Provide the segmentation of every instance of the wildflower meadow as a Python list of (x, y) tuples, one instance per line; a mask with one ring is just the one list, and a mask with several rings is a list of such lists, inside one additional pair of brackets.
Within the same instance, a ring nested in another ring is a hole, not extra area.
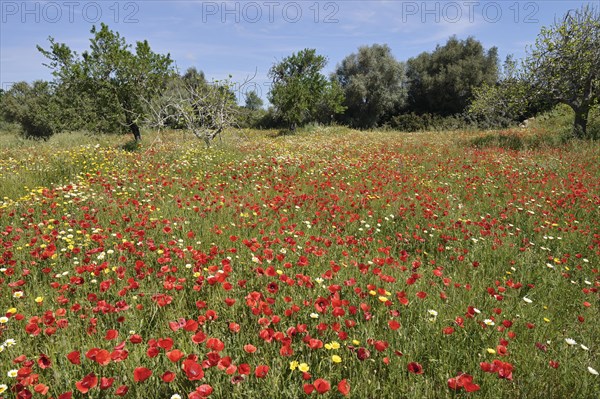
[(479, 148), (469, 145), (470, 133), (359, 132), (332, 126), (281, 138), (254, 131), (230, 134), (207, 150), (203, 142), (175, 132), (147, 133), (141, 145), (128, 149), (122, 136), (85, 137), (41, 143), (15, 142), (0, 149), (0, 398), (318, 398), (599, 398), (600, 392), (600, 147), (598, 142), (571, 142), (562, 146), (515, 151), (497, 147)]

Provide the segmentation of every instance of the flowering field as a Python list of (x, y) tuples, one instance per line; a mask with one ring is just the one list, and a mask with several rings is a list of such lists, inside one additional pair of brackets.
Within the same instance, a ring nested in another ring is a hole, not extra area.
[(450, 134), (359, 133), (332, 129), (284, 138), (266, 138), (256, 132), (207, 150), (201, 142), (182, 139), (180, 133), (163, 136), (161, 141), (149, 138), (139, 150), (130, 153), (118, 147), (122, 138), (96, 145), (22, 145), (0, 151), (0, 398), (21, 398), (267, 398), (334, 397), (373, 398), (597, 398), (600, 391), (600, 160), (600, 145), (587, 143), (533, 152), (470, 148)]

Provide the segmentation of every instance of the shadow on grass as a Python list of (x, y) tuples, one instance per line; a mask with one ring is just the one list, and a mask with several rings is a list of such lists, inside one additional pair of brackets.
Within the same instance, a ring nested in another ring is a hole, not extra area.
[(526, 134), (516, 131), (504, 131), (489, 134), (469, 140), (468, 145), (477, 148), (499, 148), (518, 151), (523, 150), (533, 150), (537, 149), (562, 147), (569, 142), (569, 136), (564, 134), (554, 134), (542, 131), (536, 132), (530, 132)]
[(296, 131), (292, 131), (289, 129), (282, 129), (268, 134), (267, 133), (267, 137), (272, 138), (276, 138), (293, 136), (295, 135), (297, 130)]
[(141, 146), (141, 141), (131, 140), (120, 146), (121, 149), (128, 152), (136, 152), (140, 150)]

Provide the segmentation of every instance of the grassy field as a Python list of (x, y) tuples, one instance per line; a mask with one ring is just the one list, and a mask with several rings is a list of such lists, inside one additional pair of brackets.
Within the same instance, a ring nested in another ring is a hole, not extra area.
[(180, 132), (147, 133), (137, 149), (122, 136), (60, 135), (40, 144), (0, 134), (0, 398), (106, 398), (297, 398), (301, 397), (404, 398), (597, 398), (600, 390), (600, 143), (576, 142), (540, 145), (539, 134), (523, 131), (500, 134), (467, 132), (441, 133), (357, 132), (342, 128), (319, 128), (280, 138), (275, 132), (232, 131), (212, 148)]

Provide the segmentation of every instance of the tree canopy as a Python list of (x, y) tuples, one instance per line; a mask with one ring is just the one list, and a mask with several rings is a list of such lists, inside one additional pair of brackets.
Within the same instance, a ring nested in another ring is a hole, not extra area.
[(388, 118), (403, 107), (406, 99), (406, 90), (404, 64), (394, 58), (389, 47), (385, 45), (373, 44), (375, 45), (359, 47), (358, 52), (346, 57), (337, 67), (332, 77), (340, 84), (345, 98), (343, 104), (348, 110), (340, 117), (341, 121), (358, 128), (370, 128), (385, 123)]
[(471, 37), (464, 40), (459, 40), (453, 35), (444, 46), (437, 46), (432, 53), (424, 52), (414, 58), (409, 59), (407, 63), (407, 74), (409, 85), (408, 101), (410, 109), (418, 113), (431, 113), (443, 115), (450, 115), (463, 112), (470, 103), (474, 88), (486, 84), (491, 85), (495, 84), (498, 78), (498, 61), (497, 48), (493, 47), (486, 52), (480, 42)]
[(324, 107), (329, 109), (330, 113), (334, 114), (342, 112), (341, 99), (336, 93), (336, 85), (328, 81), (321, 71), (328, 63), (325, 57), (317, 54), (315, 49), (304, 49), (285, 58), (280, 62), (272, 66), (269, 72), (269, 76), (272, 80), (272, 86), (268, 96), (269, 100), (282, 120), (286, 122), (293, 132), (298, 125), (317, 120), (322, 112)]
[(572, 132), (573, 136), (583, 138), (587, 136), (587, 122), (590, 109), (600, 94), (600, 13), (597, 8), (585, 6), (579, 9), (569, 11), (561, 21), (556, 21), (551, 27), (543, 27), (537, 38), (535, 45), (531, 48), (526, 59), (527, 67), (538, 96), (550, 96), (557, 101), (566, 104), (572, 108), (575, 114)]
[(120, 34), (109, 29), (107, 25), (101, 23), (100, 30), (93, 26), (91, 30), (90, 49), (80, 56), (63, 43), (58, 43), (50, 36), (50, 46), (47, 50), (38, 45), (38, 50), (50, 61), (45, 65), (53, 70), (55, 85), (60, 86), (59, 92), (69, 99), (72, 107), (81, 113), (85, 109), (86, 118), (82, 122), (88, 129), (112, 132), (122, 130), (124, 126), (132, 132), (136, 140), (140, 140), (139, 120), (144, 114), (143, 99), (148, 99), (159, 94), (164, 89), (168, 76), (174, 72), (170, 56), (158, 54), (152, 51), (147, 41), (140, 41), (135, 44), (135, 52)]

